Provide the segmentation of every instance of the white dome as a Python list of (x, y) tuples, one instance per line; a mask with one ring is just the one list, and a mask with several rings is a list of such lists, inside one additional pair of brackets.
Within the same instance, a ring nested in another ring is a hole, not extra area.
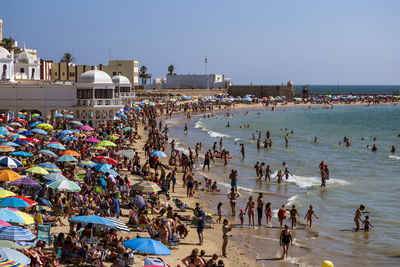
[(128, 85), (130, 86), (131, 84), (128, 78), (124, 76), (121, 75), (117, 75), (112, 77), (112, 82), (115, 84), (124, 85)]
[(10, 52), (6, 49), (0, 46), (0, 59), (6, 58), (10, 58), (11, 57)]
[(78, 83), (90, 83), (109, 84), (113, 84), (113, 82), (111, 78), (108, 74), (103, 71), (102, 71), (95, 69), (96, 70), (92, 70), (84, 72), (78, 79)]
[(30, 64), (31, 63), (37, 63), (37, 58), (35, 56), (24, 50), (22, 52), (18, 53), (15, 57), (18, 63)]

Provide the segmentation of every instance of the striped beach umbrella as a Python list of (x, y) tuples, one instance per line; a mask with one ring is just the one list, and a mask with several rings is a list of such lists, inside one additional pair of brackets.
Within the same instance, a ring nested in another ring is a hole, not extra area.
[[(16, 250), (9, 248), (0, 248), (0, 258), (5, 259), (12, 259), (24, 265), (29, 265), (31, 260), (26, 256), (22, 253)], [(1, 267), (1, 263), (0, 265)]]
[(48, 187), (58, 191), (76, 192), (80, 192), (81, 190), (81, 188), (75, 183), (71, 181), (67, 180), (57, 180), (53, 182), (52, 181), (49, 185), (48, 183)]
[(5, 226), (7, 227), (0, 228), (0, 239), (4, 240), (21, 241), (27, 241), (32, 240), (36, 238), (37, 237), (26, 228), (21, 226)]
[(2, 198), (10, 196), (15, 196), (15, 193), (12, 192), (7, 190), (2, 189), (1, 191), (0, 189), (0, 198)]
[(14, 261), (13, 260), (5, 259), (0, 258), (0, 267), (24, 267), (26, 266), (22, 264)]
[[(0, 248), (9, 248), (18, 249), (22, 249), (24, 248), (15, 242), (8, 240), (0, 240)], [(3, 227), (7, 226), (11, 226), (10, 223), (9, 225), (1, 226)]]
[(155, 183), (151, 181), (142, 181), (133, 185), (133, 189), (140, 191), (144, 193), (153, 193), (161, 191), (161, 188)]
[(51, 163), (45, 162), (43, 163), (39, 163), (37, 166), (41, 167), (48, 171), (49, 172), (60, 172), (61, 170), (55, 165)]
[(14, 152), (15, 150), (13, 147), (5, 145), (0, 145), (0, 152)]
[[(12, 208), (0, 208), (0, 218), (5, 221), (10, 223), (14, 223), (23, 225), (27, 225), (34, 224), (34, 219), (28, 214), (24, 212), (19, 211), (18, 209)], [(28, 240), (30, 239), (26, 239), (24, 240)]]
[(115, 224), (115, 229), (118, 230), (127, 232), (131, 232), (130, 231), (126, 224), (121, 221), (118, 219), (114, 217), (104, 217), (109, 220)]
[(22, 178), (15, 180), (10, 183), (10, 185), (17, 185), (15, 186), (22, 185), (34, 187), (41, 187), (39, 183), (32, 179), (26, 177), (22, 177)]
[(10, 168), (17, 168), (22, 166), (22, 163), (20, 161), (10, 157), (5, 156), (1, 156), (3, 157), (0, 157), (0, 165), (3, 166)]

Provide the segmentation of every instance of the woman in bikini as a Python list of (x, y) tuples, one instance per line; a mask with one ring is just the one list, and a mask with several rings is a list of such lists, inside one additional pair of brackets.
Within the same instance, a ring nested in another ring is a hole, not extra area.
[(272, 215), (271, 202), (268, 202), (266, 205), (265, 209), (266, 219), (266, 224), (268, 227), (271, 222)]
[(283, 248), (283, 253), (282, 258), (284, 258), (288, 256), (288, 251), (290, 243), (292, 246), (293, 244), (293, 242), (291, 233), (287, 224), (286, 226), (285, 224), (284, 228), (285, 229), (281, 231), (280, 238), (280, 246), (284, 247)]
[(307, 226), (311, 227), (312, 225), (312, 217), (315, 216), (317, 220), (318, 218), (318, 217), (315, 213), (313, 209), (313, 207), (314, 206), (310, 205), (309, 209), (305, 217), (303, 218), (307, 218)]
[(254, 228), (255, 224), (255, 218), (254, 220), (255, 214), (255, 203), (253, 199), (254, 198), (250, 196), (245, 210), (245, 214), (248, 209), (249, 225), (250, 227), (252, 222)]
[(227, 235), (232, 229), (233, 225), (228, 226), (228, 220), (226, 219), (224, 219), (222, 229), (223, 234), (223, 238), (222, 253), (224, 257), (227, 257), (226, 253), (226, 249), (228, 242), (228, 235)]
[(240, 195), (236, 192), (235, 193), (234, 188), (232, 188), (230, 193), (228, 195), (229, 200), (230, 198), (230, 203), (232, 212), (232, 216), (235, 216), (236, 212), (235, 214), (236, 201), (237, 199)]

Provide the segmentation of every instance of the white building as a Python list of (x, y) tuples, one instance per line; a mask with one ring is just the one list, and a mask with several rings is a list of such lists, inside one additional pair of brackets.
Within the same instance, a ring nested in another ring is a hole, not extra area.
[(192, 74), (184, 75), (178, 74), (180, 75), (166, 75), (166, 82), (164, 87), (167, 89), (204, 89), (208, 88), (209, 89), (216, 88), (220, 89), (223, 88), (227, 88), (230, 84), (230, 79), (226, 79), (223, 74)]
[(0, 47), (0, 81), (14, 81), (14, 60), (9, 51), (2, 47)]
[(133, 100), (135, 96), (135, 93), (131, 91), (132, 87), (132, 86), (128, 78), (119, 74), (111, 78), (115, 86), (114, 96), (118, 98), (119, 97), (121, 98), (124, 105), (126, 105), (131, 106)]

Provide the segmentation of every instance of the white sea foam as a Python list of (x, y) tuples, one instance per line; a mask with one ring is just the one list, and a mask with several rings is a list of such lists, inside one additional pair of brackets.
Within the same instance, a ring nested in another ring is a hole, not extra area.
[(293, 196), (289, 198), (287, 203), (286, 206), (290, 206), (294, 203), (298, 196), (296, 195), (294, 196)]
[(206, 132), (211, 136), (209, 137), (222, 138), (230, 138), (230, 136), (228, 135), (223, 134), (218, 132), (212, 131), (211, 130)]
[(390, 155), (389, 158), (392, 159), (400, 160), (400, 157), (398, 156)]
[(182, 145), (179, 141), (176, 141), (175, 144), (175, 149), (184, 153), (188, 155), (189, 154), (189, 150)]

